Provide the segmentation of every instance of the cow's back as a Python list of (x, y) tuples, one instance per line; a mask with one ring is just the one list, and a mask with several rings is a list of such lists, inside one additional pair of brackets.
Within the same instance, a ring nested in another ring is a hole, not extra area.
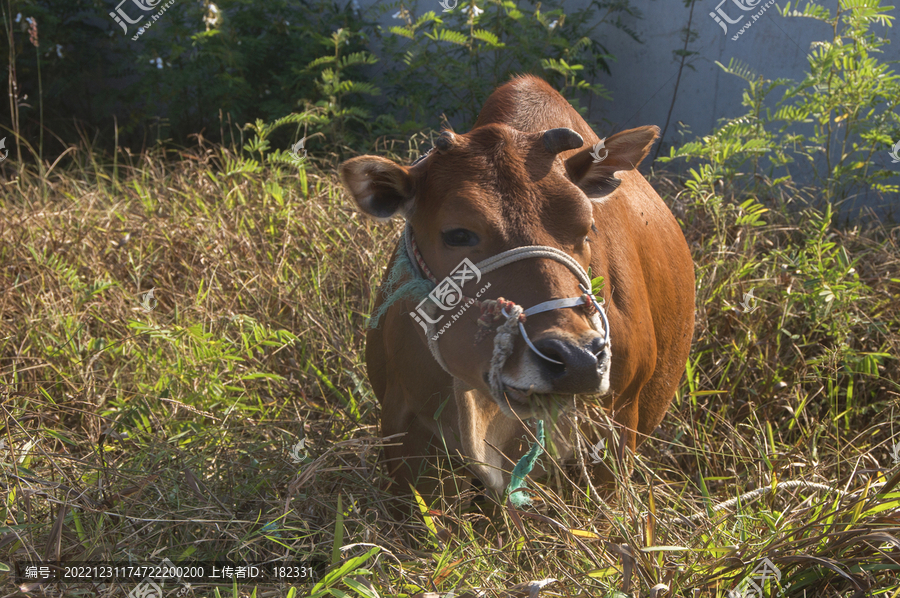
[[(580, 115), (562, 95), (541, 79), (530, 76), (517, 76), (496, 90), (487, 100), (480, 113), (474, 128), (493, 123), (503, 124), (524, 132), (536, 132), (559, 127), (567, 127), (579, 133), (587, 144), (594, 145), (599, 139)], [(560, 154), (563, 159), (577, 150)]]

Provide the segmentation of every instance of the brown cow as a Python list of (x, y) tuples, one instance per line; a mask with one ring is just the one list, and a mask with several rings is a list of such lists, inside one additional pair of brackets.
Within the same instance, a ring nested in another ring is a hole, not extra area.
[[(500, 87), (489, 97), (472, 131), (461, 136), (445, 130), (430, 154), (408, 167), (378, 156), (360, 156), (340, 165), (342, 181), (363, 213), (382, 219), (401, 213), (408, 227), (390, 264), (384, 295), (394, 293), (368, 333), (366, 355), (369, 378), (382, 407), (382, 434), (406, 433), (398, 445), (385, 448), (386, 469), (401, 493), (424, 471), (423, 465), (441, 456), (462, 454), (470, 471), (495, 492), (502, 493), (530, 435), (523, 420), (571, 405), (576, 394), (589, 404), (604, 406), (622, 428), (631, 451), (660, 424), (685, 369), (694, 323), (694, 270), (687, 244), (674, 216), (637, 169), (658, 136), (658, 127), (646, 126), (617, 133), (598, 146), (598, 137), (564, 98), (540, 78), (523, 75)], [(572, 456), (571, 426), (562, 417), (550, 425), (549, 436), (561, 459)], [(585, 288), (586, 268), (605, 281), (598, 304)], [(423, 479), (417, 487), (428, 493), (435, 488)]]

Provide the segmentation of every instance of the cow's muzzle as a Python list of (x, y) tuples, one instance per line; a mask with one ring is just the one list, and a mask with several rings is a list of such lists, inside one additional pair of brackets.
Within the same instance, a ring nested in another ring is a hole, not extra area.
[(606, 344), (605, 337), (596, 337), (586, 347), (567, 340), (556, 338), (546, 338), (533, 343), (540, 354), (549, 358), (536, 360), (542, 378), (548, 382), (554, 392), (579, 394), (589, 392), (596, 392), (601, 386), (603, 377), (602, 354)]

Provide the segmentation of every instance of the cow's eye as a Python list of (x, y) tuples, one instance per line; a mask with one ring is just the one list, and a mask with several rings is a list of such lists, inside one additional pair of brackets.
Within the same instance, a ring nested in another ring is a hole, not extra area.
[(476, 246), (479, 242), (479, 236), (473, 232), (466, 229), (459, 228), (442, 232), (442, 238), (445, 244), (449, 246)]

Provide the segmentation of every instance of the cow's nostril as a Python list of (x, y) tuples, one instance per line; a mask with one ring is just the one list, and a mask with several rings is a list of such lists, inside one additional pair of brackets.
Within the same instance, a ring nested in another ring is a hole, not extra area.
[(573, 343), (553, 338), (548, 338), (535, 342), (535, 347), (546, 356), (562, 363), (557, 364), (535, 355), (535, 359), (546, 381), (550, 383), (555, 391), (576, 393), (589, 392), (595, 389), (600, 385), (601, 379), (598, 369), (598, 361), (592, 349), (599, 352), (599, 346), (593, 342), (584, 348)]
[[(541, 340), (535, 343), (535, 348), (541, 353), (536, 355), (537, 360), (540, 364), (542, 372), (547, 379), (552, 381), (561, 377), (565, 376), (569, 361), (568, 356), (569, 350), (566, 343), (560, 340), (551, 338)], [(541, 354), (552, 360), (544, 359)]]
[(544, 359), (541, 359), (543, 369), (549, 375), (551, 379), (555, 379), (564, 376), (566, 372), (565, 358), (556, 351), (548, 350), (542, 350), (543, 354), (559, 363), (555, 363)]
[(591, 342), (588, 346), (587, 350), (591, 352), (595, 357), (599, 357), (599, 353), (602, 351), (606, 344), (605, 336), (596, 336)]

